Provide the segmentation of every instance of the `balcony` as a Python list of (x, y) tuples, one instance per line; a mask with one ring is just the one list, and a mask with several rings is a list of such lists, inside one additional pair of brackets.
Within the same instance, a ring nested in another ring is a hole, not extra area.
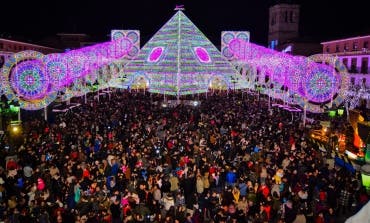
[(343, 56), (347, 55), (345, 56), (354, 55), (370, 55), (370, 49), (363, 48), (363, 49), (354, 50), (350, 51), (346, 50), (348, 51), (341, 52), (329, 53), (332, 55)]

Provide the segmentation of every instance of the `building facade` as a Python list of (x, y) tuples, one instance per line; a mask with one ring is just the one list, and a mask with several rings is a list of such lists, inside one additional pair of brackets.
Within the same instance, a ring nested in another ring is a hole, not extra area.
[(268, 47), (275, 50), (287, 53), (294, 55), (309, 56), (314, 54), (321, 53), (321, 46), (318, 42), (310, 40), (299, 35), (300, 6), (298, 4), (288, 3), (279, 3), (274, 5), (269, 8), (269, 20)]
[(272, 6), (269, 9), (269, 27), (268, 40), (268, 44), (270, 48), (275, 49), (277, 45), (284, 44), (290, 40), (295, 39), (299, 37), (299, 5), (295, 4), (280, 3)]
[(322, 50), (324, 54), (328, 54), (332, 55), (337, 56), (340, 60), (347, 68), (350, 75), (350, 79), (351, 87), (364, 88), (370, 88), (370, 77), (369, 73), (370, 69), (369, 63), (370, 57), (370, 50), (369, 46), (370, 42), (370, 34), (365, 36), (360, 36), (348, 38), (322, 42)]
[(6, 39), (0, 38), (0, 68), (1, 68), (7, 59), (13, 54), (21, 51), (30, 50), (37, 51), (43, 53), (43, 54), (58, 53), (62, 52), (63, 51), (55, 48), (53, 48), (39, 45), (23, 42)]
[(57, 35), (59, 38), (61, 43), (65, 49), (69, 50), (73, 49), (77, 49), (83, 47), (96, 44), (95, 42), (89, 42), (89, 36), (85, 34), (81, 33), (58, 33)]

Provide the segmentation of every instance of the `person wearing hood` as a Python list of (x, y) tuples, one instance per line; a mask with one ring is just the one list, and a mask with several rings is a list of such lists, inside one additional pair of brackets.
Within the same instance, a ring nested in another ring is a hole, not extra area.
[(162, 201), (164, 208), (166, 212), (169, 211), (170, 207), (175, 205), (175, 202), (173, 197), (170, 193), (166, 193), (162, 199)]

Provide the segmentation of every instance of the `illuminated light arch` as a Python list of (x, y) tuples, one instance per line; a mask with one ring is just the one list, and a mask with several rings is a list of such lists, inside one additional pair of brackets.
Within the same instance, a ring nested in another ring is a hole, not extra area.
[(133, 88), (131, 89), (142, 88), (150, 88), (150, 78), (143, 72), (138, 72), (131, 76), (130, 77), (129, 85)]
[[(1, 71), (1, 90), (9, 100), (14, 100), (18, 101), (22, 109), (33, 110), (42, 109), (56, 99), (58, 91), (62, 90), (66, 87), (66, 98), (68, 98), (86, 93), (87, 89), (84, 77), (99, 68), (123, 57), (131, 50), (132, 44), (128, 38), (119, 38), (113, 41), (66, 52), (62, 54), (52, 54), (45, 56), (41, 53), (34, 51), (23, 51), (12, 55), (6, 63)], [(108, 87), (108, 83), (111, 77), (110, 72), (106, 71), (104, 76), (100, 77), (104, 87)]]
[(210, 89), (219, 90), (226, 90), (230, 88), (230, 85), (225, 78), (219, 75), (215, 75), (217, 76), (212, 76), (209, 80), (209, 85), (208, 85)]
[[(334, 69), (334, 74), (338, 80), (337, 85), (337, 89), (334, 94), (332, 100), (328, 102), (329, 104), (329, 102), (334, 105), (338, 106), (344, 102), (346, 97), (346, 92), (348, 91), (349, 81), (349, 77), (348, 72), (346, 68), (342, 62), (340, 61), (338, 57), (336, 57), (326, 54), (316, 54), (309, 57), (308, 56), (308, 60), (313, 61), (313, 62), (322, 64), (322, 63), (326, 64)], [(320, 104), (314, 103), (306, 103), (306, 106), (307, 110), (316, 113), (320, 113), (324, 112), (324, 110)], [(300, 104), (304, 104), (304, 102), (302, 102), (302, 98), (301, 97), (299, 102)]]
[(322, 103), (331, 100), (338, 90), (339, 80), (335, 70), (332, 69), (335, 69), (326, 65), (322, 65), (318, 64), (318, 65), (310, 67), (304, 81), (303, 87), (305, 96), (307, 100), (312, 101), (316, 103)]
[(54, 90), (58, 90), (62, 88), (63, 87), (65, 82), (69, 82), (70, 77), (69, 77), (68, 73), (65, 58), (61, 55), (63, 54), (51, 54), (44, 56), (43, 60), (45, 67), (45, 72), (49, 74), (50, 81), (53, 86)]
[(3, 82), (2, 85), (4, 89), (6, 98), (9, 100), (19, 101), (20, 108), (28, 110), (36, 110), (44, 108), (53, 101), (54, 101), (57, 95), (53, 89), (49, 79), (49, 75), (45, 72), (43, 60), (44, 54), (34, 51), (23, 51), (18, 53), (13, 54), (6, 63), (5, 63), (1, 73)]
[(28, 60), (20, 62), (17, 66), (12, 69), (9, 78), (10, 84), (13, 90), (17, 95), (19, 97), (25, 100), (32, 100), (41, 98), (48, 94), (51, 89), (49, 78), (44, 69), (43, 62), (40, 60)]
[[(263, 75), (268, 75), (272, 81), (288, 87), (291, 95), (295, 96), (298, 104), (302, 106), (306, 105), (311, 112), (321, 112), (325, 111), (317, 104), (325, 104), (330, 103), (338, 105), (342, 103), (344, 99), (344, 95), (348, 86), (347, 72), (344, 65), (336, 58), (329, 55), (321, 55), (323, 54), (314, 55), (308, 58), (298, 56), (294, 56), (269, 49), (235, 38), (231, 40), (228, 47), (237, 58), (238, 63), (245, 63), (260, 70)], [(301, 97), (296, 97), (297, 94)]]

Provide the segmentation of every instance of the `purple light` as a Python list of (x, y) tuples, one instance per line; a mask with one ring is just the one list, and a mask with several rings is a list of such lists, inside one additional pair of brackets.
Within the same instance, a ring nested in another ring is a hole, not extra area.
[(60, 54), (49, 54), (44, 57), (43, 60), (45, 68), (45, 72), (49, 74), (50, 81), (53, 86), (55, 90), (59, 90), (63, 85), (65, 82), (69, 82), (69, 77), (67, 73), (67, 64), (64, 57)]
[(18, 64), (17, 67), (12, 70), (10, 77), (12, 87), (18, 96), (26, 100), (33, 100), (37, 99), (42, 98), (49, 93), (50, 89), (48, 76), (45, 73), (43, 64), (41, 60), (31, 60), (27, 61), (24, 61)]
[(204, 63), (208, 63), (211, 62), (211, 59), (206, 49), (202, 47), (195, 47), (194, 50), (199, 60)]
[(230, 51), (234, 54), (237, 59), (251, 65), (265, 75), (270, 77), (272, 81), (288, 87), (292, 93), (296, 93), (310, 101), (321, 103), (325, 102), (331, 99), (338, 91), (340, 87), (340, 77), (332, 67), (325, 64), (319, 64), (305, 57), (294, 56), (284, 53), (279, 52), (236, 38), (230, 41), (229, 46)]
[(157, 47), (153, 48), (149, 56), (148, 61), (151, 62), (157, 62), (160, 58), (160, 57), (162, 54), (164, 50), (164, 48), (162, 47)]

